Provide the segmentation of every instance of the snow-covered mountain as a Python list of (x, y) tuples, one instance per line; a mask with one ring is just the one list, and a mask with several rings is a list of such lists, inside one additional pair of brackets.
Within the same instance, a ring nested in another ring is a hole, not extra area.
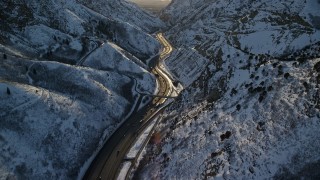
[(139, 8), (134, 4), (129, 1), (125, 0), (107, 0), (109, 1), (101, 0), (79, 0), (79, 2), (83, 4), (105, 16), (114, 19), (118, 19), (125, 22), (129, 22), (139, 28), (147, 32), (151, 32), (158, 31), (159, 29), (164, 27), (165, 25), (159, 18), (152, 15), (146, 11)]
[[(164, 25), (159, 19), (148, 14), (138, 8), (134, 5), (125, 1), (105, 1), (108, 13), (99, 14), (98, 9), (87, 8), (96, 6), (97, 1), (89, 2), (70, 0), (12, 0), (0, 2), (0, 107), (0, 179), (70, 179), (81, 178), (80, 170), (85, 170), (88, 163), (106, 140), (122, 121), (129, 117), (137, 103), (140, 92), (153, 93), (156, 89), (155, 77), (149, 72), (146, 62), (158, 54), (160, 46), (157, 40), (147, 33)], [(117, 5), (116, 9), (111, 5)]]
[[(78, 59), (99, 45), (103, 41), (111, 41), (137, 57), (145, 60), (158, 53), (158, 50), (160, 46), (158, 42), (144, 31), (134, 25), (111, 16), (104, 16), (73, 0), (69, 1), (44, 1), (38, 0), (22, 2), (17, 0), (15, 1), (5, 1), (1, 2), (1, 22), (4, 26), (1, 26), (1, 44), (6, 44), (7, 50), (12, 53), (18, 51), (26, 55), (38, 58), (53, 59), (72, 64)], [(142, 13), (140, 9), (132, 5), (131, 9), (132, 13), (127, 14), (122, 13), (123, 20), (127, 16), (128, 18), (133, 19), (142, 27), (149, 27), (150, 22), (156, 25), (157, 22), (161, 27), (161, 21), (152, 16), (145, 13), (145, 20), (140, 20), (140, 16), (131, 15), (137, 10), (137, 15)], [(117, 14), (119, 10), (125, 11), (126, 7), (115, 9), (111, 8), (108, 12), (112, 14)], [(151, 21), (152, 17), (156, 20)]]
[(169, 7), (165, 14), (169, 14), (175, 24), (173, 28), (171, 28), (167, 34), (174, 37), (171, 42), (179, 46), (186, 45), (194, 47), (207, 56), (215, 55), (211, 52), (216, 52), (220, 44), (228, 44), (242, 51), (246, 51), (257, 54), (267, 53), (271, 55), (277, 55), (297, 50), (302, 48), (307, 45), (318, 41), (320, 36), (319, 31), (320, 27), (318, 6), (319, 2), (315, 0), (305, 1), (252, 1), (250, 0), (238, 2), (232, 1), (182, 1), (173, 1), (173, 5)]
[(170, 75), (186, 89), (163, 113), (152, 143), (147, 146), (146, 154), (137, 170), (136, 177), (143, 179), (276, 179), (304, 177), (319, 179), (320, 129), (320, 0), (242, 0), (174, 0), (160, 16), (167, 24), (125, 0), (90, 1), (86, 0), (12, 0), (0, 2), (0, 117), (0, 179), (72, 179), (79, 178), (103, 143), (123, 120), (131, 114), (138, 101), (139, 92), (151, 93), (156, 91), (155, 77), (148, 72), (148, 63), (158, 55), (160, 44), (150, 34), (162, 28), (168, 29), (165, 33), (174, 47), (174, 51), (161, 65), (170, 71)]
[(102, 135), (108, 136), (110, 133), (130, 110), (133, 101), (129, 98), (125, 98), (121, 92), (126, 88), (130, 88), (131, 79), (117, 73), (84, 68), (78, 68), (55, 62), (42, 62), (8, 57), (8, 59), (1, 59), (0, 67), (1, 77), (1, 101), (0, 105), (1, 113), (0, 129), (1, 145), (0, 156), (1, 178), (14, 177), (23, 179), (62, 178), (75, 178), (84, 163), (96, 149), (104, 138)]
[[(319, 26), (320, 16), (320, 2), (316, 0), (308, 0), (304, 1), (296, 0), (287, 1), (265, 0), (254, 1), (250, 0), (241, 1), (229, 0), (174, 0), (170, 6), (163, 12), (162, 18), (168, 20), (168, 24), (172, 26), (166, 33), (176, 49), (191, 49), (197, 52), (183, 59), (189, 59), (185, 66), (189, 68), (198, 61), (205, 62), (204, 57), (210, 63), (197, 63), (194, 67), (206, 65), (200, 76), (194, 81), (192, 76), (175, 76), (180, 82), (193, 82), (185, 89), (179, 97), (162, 115), (162, 122), (158, 127), (154, 140), (147, 148), (146, 155), (136, 173), (136, 178), (147, 179), (218, 179), (276, 179), (304, 177), (316, 179), (320, 177), (319, 171), (320, 137), (320, 93), (319, 89), (320, 77), (320, 30)], [(171, 63), (166, 63), (170, 70), (174, 70), (176, 74), (187, 74), (180, 64), (173, 59), (169, 59)], [(183, 55), (172, 54), (179, 58)], [(193, 55), (200, 54), (201, 58)]]

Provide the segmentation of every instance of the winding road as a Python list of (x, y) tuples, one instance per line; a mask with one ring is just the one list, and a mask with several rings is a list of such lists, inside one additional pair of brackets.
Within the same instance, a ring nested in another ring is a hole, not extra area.
[[(150, 71), (156, 76), (159, 87), (159, 90), (156, 97), (144, 108), (138, 110), (139, 105), (134, 109), (134, 111), (127, 121), (122, 124), (111, 136), (104, 145), (95, 158), (88, 169), (83, 179), (88, 180), (111, 180), (116, 178), (120, 170), (121, 164), (125, 158), (132, 145), (136, 142), (139, 136), (148, 126), (150, 121), (159, 111), (159, 106), (165, 103), (167, 99), (166, 96), (170, 96), (173, 90), (173, 86), (171, 81), (168, 77), (164, 71), (160, 66), (165, 57), (166, 57), (171, 53), (173, 48), (170, 44), (164, 37), (162, 33), (158, 33), (157, 38), (164, 47), (156, 66)], [(140, 104), (142, 98), (140, 95), (139, 99), (138, 104)]]

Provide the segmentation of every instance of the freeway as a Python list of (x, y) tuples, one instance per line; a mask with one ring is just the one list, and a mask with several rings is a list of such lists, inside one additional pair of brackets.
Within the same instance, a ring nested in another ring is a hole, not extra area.
[[(134, 112), (111, 136), (106, 142), (97, 155), (91, 164), (86, 173), (83, 179), (88, 180), (95, 180), (99, 179), (106, 180), (116, 179), (117, 176), (120, 170), (121, 164), (126, 157), (127, 152), (129, 151), (131, 147), (137, 139), (139, 134), (147, 127), (150, 121), (159, 111), (158, 107), (166, 102), (167, 98), (166, 97), (170, 96), (173, 90), (171, 81), (168, 77), (164, 71), (160, 66), (163, 59), (169, 55), (172, 51), (172, 47), (168, 41), (164, 37), (162, 33), (158, 33), (157, 38), (164, 48), (161, 53), (160, 58), (156, 65), (151, 72), (156, 76), (159, 87), (159, 90), (156, 97), (144, 108), (138, 110), (139, 105), (135, 106)], [(140, 96), (137, 104), (141, 104), (142, 96)]]

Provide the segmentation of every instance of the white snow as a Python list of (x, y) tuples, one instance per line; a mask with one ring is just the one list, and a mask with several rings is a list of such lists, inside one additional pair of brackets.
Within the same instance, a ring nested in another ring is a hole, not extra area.
[[(127, 111), (126, 109), (130, 103), (123, 97), (119, 93), (123, 85), (130, 82), (130, 79), (116, 73), (75, 67), (53, 62), (38, 62), (14, 59), (9, 58), (8, 60), (2, 60), (0, 68), (1, 76), (0, 91), (2, 99), (0, 109), (2, 119), (0, 133), (1, 154), (0, 159), (2, 172), (1, 177), (7, 177), (6, 173), (18, 178), (23, 175), (30, 177), (53, 177), (76, 178), (78, 171), (93, 152), (101, 146), (100, 141), (107, 138), (125, 116)], [(34, 86), (28, 85), (28, 76), (32, 78)], [(10, 89), (10, 95), (7, 94), (6, 86)], [(30, 68), (30, 71), (24, 73), (26, 67)], [(20, 77), (11, 75), (15, 73), (20, 74)], [(33, 74), (33, 69), (36, 69), (37, 74)], [(100, 139), (102, 134), (105, 134), (104, 138)], [(27, 172), (22, 172), (23, 168)], [(17, 64), (21, 65), (20, 69)], [(95, 96), (91, 96), (94, 92)]]
[(71, 48), (80, 52), (82, 50), (82, 46), (80, 42), (77, 40), (73, 40), (70, 44), (70, 46)]
[(66, 21), (66, 29), (69, 33), (78, 34), (80, 35), (84, 33), (85, 31), (82, 25), (82, 24), (84, 21), (73, 12), (67, 9), (66, 10), (66, 15), (65, 13)]
[[(137, 88), (139, 92), (152, 94), (155, 90), (155, 77), (151, 75), (148, 71), (141, 67), (122, 53), (120, 47), (116, 47), (113, 43), (105, 43), (102, 47), (98, 48), (98, 49), (88, 56), (83, 65), (97, 69), (105, 70), (109, 70), (121, 73), (126, 75), (137, 80), (138, 84), (137, 83)], [(135, 95), (138, 92), (134, 92)]]
[(121, 168), (121, 170), (118, 177), (117, 176), (117, 180), (125, 180), (126, 178), (127, 172), (128, 174), (129, 168), (130, 168), (132, 163), (130, 162), (124, 162)]
[[(307, 163), (319, 160), (319, 129), (320, 125), (319, 118), (319, 111), (306, 106), (313, 95), (304, 93), (302, 82), (307, 81), (309, 73), (315, 63), (320, 61), (318, 59), (301, 67), (294, 67), (291, 62), (281, 63), (285, 72), (289, 72), (291, 77), (287, 79), (279, 78), (276, 67), (273, 71), (271, 62), (259, 68), (255, 75), (260, 77), (258, 82), (253, 81), (253, 86), (258, 86), (263, 80), (265, 83), (264, 87), (273, 86), (274, 90), (267, 93), (266, 97), (260, 104), (258, 100), (259, 95), (249, 94), (243, 84), (251, 82), (248, 71), (240, 69), (233, 72), (227, 85), (231, 88), (236, 87), (238, 93), (231, 98), (227, 92), (219, 101), (215, 103), (210, 111), (205, 108), (206, 103), (193, 106), (192, 111), (185, 107), (172, 112), (167, 111), (169, 119), (179, 118), (179, 122), (174, 124), (170, 121), (162, 125), (161, 129), (167, 131), (169, 136), (163, 138), (160, 154), (156, 156), (156, 160), (150, 163), (144, 171), (144, 179), (154, 176), (169, 179), (196, 179), (206, 176), (235, 179), (267, 179), (273, 177), (283, 165), (294, 167), (291, 171), (296, 172)], [(228, 131), (232, 132), (231, 137), (221, 142), (220, 136)], [(311, 118), (305, 114), (308, 108), (312, 109)], [(263, 131), (257, 131), (260, 122), (265, 123), (261, 127)], [(153, 169), (160, 164), (166, 164), (160, 169)], [(235, 110), (237, 103), (241, 105), (240, 111)], [(264, 77), (262, 70), (266, 71), (270, 74)], [(174, 130), (167, 129), (168, 126), (175, 126)], [(164, 156), (169, 156), (169, 161), (164, 160)], [(217, 169), (211, 168), (217, 165)], [(218, 155), (212, 156), (213, 152)], [(294, 157), (299, 158), (294, 161)], [(253, 168), (254, 173), (250, 172)]]
[[(320, 114), (318, 97), (319, 93), (319, 74), (314, 69), (315, 64), (320, 62), (318, 51), (319, 46), (312, 44), (320, 41), (319, 30), (312, 26), (311, 15), (319, 16), (318, 8), (319, 3), (315, 1), (248, 1), (235, 1), (175, 0), (165, 12), (167, 16), (171, 17), (170, 22), (173, 26), (166, 34), (174, 45), (182, 48), (191, 47), (201, 55), (210, 61), (206, 69), (195, 79), (184, 76), (187, 81), (193, 82), (163, 114), (162, 121), (156, 130), (162, 134), (161, 144), (150, 144), (147, 149), (146, 159), (148, 163), (143, 165), (142, 172), (137, 175), (142, 179), (272, 179), (280, 175), (288, 177), (280, 171), (286, 169), (293, 174), (297, 174), (308, 164), (319, 161)], [(176, 58), (166, 65), (177, 78), (173, 69), (179, 62), (180, 58), (175, 51)], [(284, 54), (292, 54), (290, 61), (280, 61), (285, 59), (276, 57)], [(293, 54), (299, 50), (310, 45), (310, 50), (299, 55)], [(185, 63), (184, 67), (198, 67), (190, 61)], [(304, 62), (300, 63), (294, 60), (307, 55)]]
[(156, 122), (157, 122), (157, 118), (155, 118), (155, 120), (154, 118), (150, 124), (139, 137), (137, 141), (135, 143), (131, 148), (127, 154), (126, 156), (128, 159), (132, 158), (136, 158), (138, 154), (139, 151), (141, 151), (142, 147), (147, 139), (150, 135), (151, 130), (153, 129)]

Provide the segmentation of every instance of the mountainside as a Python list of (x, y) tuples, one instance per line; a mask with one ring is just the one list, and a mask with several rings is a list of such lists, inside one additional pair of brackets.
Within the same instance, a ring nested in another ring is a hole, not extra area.
[(248, 0), (239, 2), (229, 1), (214, 1), (213, 3), (208, 1), (191, 1), (192, 3), (188, 4), (189, 1), (174, 1), (172, 6), (164, 13), (168, 13), (172, 16), (175, 26), (166, 33), (172, 37), (172, 43), (178, 46), (185, 45), (194, 47), (200, 52), (209, 57), (213, 56), (220, 44), (227, 44), (242, 51), (258, 54), (267, 53), (274, 56), (282, 54), (287, 54), (293, 51), (298, 50), (307, 45), (318, 41), (320, 36), (319, 31), (319, 12), (316, 8), (320, 6), (317, 0), (307, 1), (294, 1), (290, 2), (286, 1), (271, 1), (269, 2)]
[(79, 2), (83, 4), (101, 14), (107, 17), (109, 17), (113, 19), (118, 19), (125, 22), (129, 22), (139, 28), (147, 32), (152, 32), (157, 31), (161, 28), (165, 26), (165, 25), (161, 20), (147, 12), (139, 8), (134, 4), (129, 1), (110, 0), (106, 1), (102, 0), (94, 0), (96, 1), (90, 0), (79, 0)]
[[(217, 0), (213, 1), (201, 0), (174, 0), (168, 8), (162, 13), (162, 19), (169, 19), (168, 24), (172, 26), (166, 33), (173, 45), (177, 48), (189, 48), (194, 50), (208, 61), (201, 75), (189, 86), (185, 89), (179, 97), (162, 115), (162, 123), (158, 126), (156, 135), (147, 148), (147, 154), (141, 162), (135, 177), (145, 179), (156, 178), (163, 179), (267, 179), (273, 178), (280, 179), (303, 177), (316, 179), (320, 177), (318, 169), (319, 165), (320, 144), (319, 140), (320, 118), (319, 84), (320, 80), (320, 33), (319, 29), (320, 11), (320, 2), (316, 0), (297, 1), (249, 1)], [(169, 69), (174, 69), (177, 74), (183, 74), (174, 59), (170, 60)], [(192, 63), (199, 62), (197, 57), (188, 56), (183, 59), (191, 58), (184, 67), (190, 67)], [(183, 83), (193, 79), (189, 76), (175, 77)]]
[[(159, 111), (159, 124), (132, 178), (141, 179), (294, 179), (299, 178), (320, 179), (320, 10), (320, 0), (173, 0), (167, 8), (160, 13), (161, 20), (125, 0), (5, 0), (0, 3), (0, 179), (81, 179), (86, 169), (107, 139), (136, 110), (153, 100), (144, 94), (152, 94), (158, 91), (163, 95), (170, 91), (170, 84), (184, 89), (177, 98), (170, 98), (173, 102), (164, 110)], [(167, 58), (156, 61), (162, 56), (160, 43), (150, 34), (163, 29), (174, 49), (165, 41), (163, 49)], [(164, 97), (156, 97), (156, 103), (143, 118), (159, 110)], [(175, 80), (170, 83), (157, 71), (169, 71), (164, 73)], [(149, 72), (154, 63), (158, 63), (155, 76)], [(135, 137), (123, 135), (124, 144)], [(122, 162), (118, 155), (120, 151), (116, 147), (118, 162)], [(123, 124), (127, 131), (131, 124)], [(126, 162), (137, 163), (128, 158)]]
[[(121, 92), (126, 88), (130, 88), (131, 79), (116, 73), (75, 67), (53, 62), (42, 62), (8, 57), (8, 59), (1, 59), (0, 67), (1, 77), (1, 100), (0, 106), (1, 114), (0, 143), (2, 147), (0, 151), (1, 178), (15, 177), (21, 179), (31, 179), (54, 178), (58, 179), (73, 178), (77, 177), (79, 170), (104, 139), (115, 129), (117, 125), (130, 111), (132, 102), (131, 98), (125, 98)], [(132, 96), (136, 94), (132, 86)]]
[[(129, 117), (136, 106), (140, 106), (139, 101), (140, 93), (154, 93), (156, 89), (155, 77), (149, 72), (146, 63), (152, 58), (158, 55), (160, 48), (159, 42), (147, 33), (164, 25), (159, 19), (148, 14), (126, 1), (115, 1), (111, 0), (105, 2), (109, 14), (101, 14), (87, 7), (96, 5), (97, 1), (89, 2), (71, 0), (66, 1), (20, 0), (0, 1), (0, 96), (2, 100), (0, 104), (0, 179), (73, 179), (80, 178), (90, 162), (104, 142), (123, 120)], [(144, 98), (143, 103), (148, 102), (150, 98)], [(118, 5), (116, 10), (112, 5)]]
[[(160, 46), (158, 42), (145, 32), (134, 26), (126, 22), (110, 17), (105, 17), (89, 9), (73, 0), (68, 2), (62, 1), (31, 1), (21, 2), (17, 0), (15, 1), (9, 1), (1, 2), (1, 13), (0, 15), (2, 24), (0, 38), (0, 43), (6, 45), (6, 50), (12, 53), (20, 52), (22, 54), (38, 58), (53, 59), (71, 64), (76, 63), (74, 59), (78, 59), (99, 45), (103, 41), (111, 41), (137, 57), (145, 60), (158, 53)], [(140, 25), (147, 27), (150, 21), (146, 20), (140, 21)], [(140, 18), (127, 14), (131, 19), (135, 18), (137, 22)], [(131, 10), (142, 11), (137, 8)], [(118, 9), (112, 12), (118, 12)]]

